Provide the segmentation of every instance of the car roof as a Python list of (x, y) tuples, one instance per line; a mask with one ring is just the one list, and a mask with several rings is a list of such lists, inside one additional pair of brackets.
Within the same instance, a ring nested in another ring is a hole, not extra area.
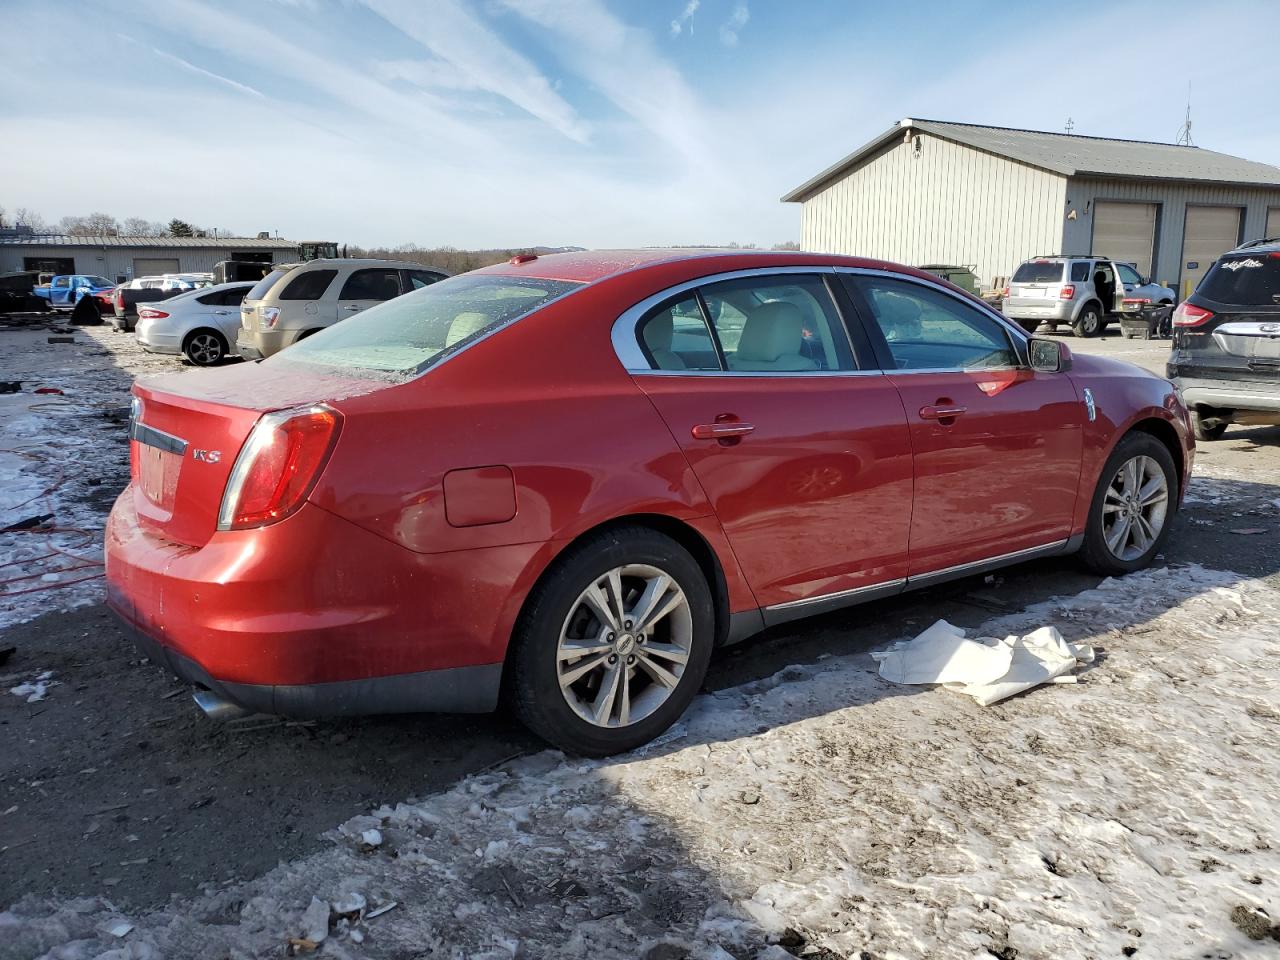
[(1280, 236), (1271, 238), (1262, 238), (1244, 243), (1230, 251), (1226, 255), (1248, 252), (1249, 253), (1271, 253), (1280, 252)]
[(841, 266), (891, 270), (935, 282), (938, 278), (917, 268), (875, 259), (807, 252), (700, 248), (692, 249), (671, 248), (661, 249), (576, 251), (525, 258), (518, 256), (504, 262), (472, 271), (472, 275), (481, 274), (549, 279), (588, 283), (649, 268), (669, 267), (692, 276), (745, 269), (796, 266)]
[(421, 263), (380, 258), (317, 258), (312, 260), (289, 263), (272, 264), (273, 269), (277, 269), (322, 266), (326, 267), (347, 265), (352, 266), (391, 267), (406, 269), (427, 269), (444, 274), (444, 270)]

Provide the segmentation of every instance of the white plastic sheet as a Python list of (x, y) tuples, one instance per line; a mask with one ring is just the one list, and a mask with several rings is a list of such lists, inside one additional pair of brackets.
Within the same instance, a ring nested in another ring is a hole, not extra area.
[(892, 682), (904, 684), (942, 684), (972, 697), (981, 705), (989, 705), (1044, 683), (1076, 681), (1073, 671), (1079, 664), (1092, 662), (1095, 654), (1089, 645), (1068, 643), (1054, 626), (1046, 626), (1020, 637), (966, 639), (964, 630), (941, 619), (913, 639), (871, 654), (879, 663), (880, 676)]

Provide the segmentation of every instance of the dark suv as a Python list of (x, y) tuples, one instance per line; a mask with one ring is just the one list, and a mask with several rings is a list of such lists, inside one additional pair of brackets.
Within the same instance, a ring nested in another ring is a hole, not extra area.
[(1223, 255), (1205, 275), (1194, 292), (1172, 315), (1173, 341), (1167, 376), (1175, 383), (1193, 417), (1196, 439), (1217, 440), (1229, 424), (1280, 424), (1280, 238), (1251, 241)]

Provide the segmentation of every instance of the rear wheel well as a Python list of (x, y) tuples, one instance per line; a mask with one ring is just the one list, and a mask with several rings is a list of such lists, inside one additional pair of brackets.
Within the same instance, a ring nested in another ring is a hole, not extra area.
[(229, 345), (226, 336), (220, 331), (212, 327), (198, 327), (188, 332), (183, 338), (182, 345), (184, 351), (195, 336), (205, 333), (213, 334), (223, 343), (224, 351), (229, 348)]
[[(695, 529), (682, 521), (661, 514), (632, 514), (618, 517), (585, 530), (573, 539), (567, 542), (542, 572), (524, 600), (515, 623), (519, 623), (538, 588), (556, 567), (561, 555), (583, 540), (614, 528), (643, 526), (667, 536), (678, 543), (692, 555), (706, 579), (712, 595), (715, 617), (715, 647), (722, 646), (727, 638), (730, 620), (727, 583), (719, 560), (711, 546)], [(507, 653), (508, 665), (512, 647), (509, 643)]]
[(1133, 425), (1129, 432), (1143, 432), (1149, 434), (1160, 442), (1168, 449), (1176, 468), (1178, 485), (1180, 489), (1184, 481), (1184, 475), (1185, 465), (1183, 448), (1176, 430), (1167, 421), (1157, 418), (1148, 418)]

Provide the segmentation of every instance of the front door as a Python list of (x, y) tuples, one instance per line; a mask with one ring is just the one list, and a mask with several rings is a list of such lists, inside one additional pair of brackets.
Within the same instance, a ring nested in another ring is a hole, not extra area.
[(903, 407), (890, 380), (876, 369), (860, 371), (823, 276), (787, 272), (710, 283), (657, 306), (642, 319), (638, 333), (654, 373), (634, 376), (669, 426), (710, 501), (759, 604), (765, 607), (810, 602), (845, 592), (900, 582), (905, 577), (912, 480), (909, 436)]
[(346, 279), (340, 291), (335, 320), (340, 321), (378, 304), (399, 296), (401, 292), (400, 270), (393, 267), (357, 269)]
[(850, 277), (852, 290), (890, 380), (900, 392), (910, 426), (915, 482), (910, 537), (910, 574), (914, 576), (1064, 541), (1070, 536), (1081, 466), (1083, 407), (1067, 374), (1033, 372), (1022, 363), (1008, 329), (975, 304), (929, 284), (873, 274)]

